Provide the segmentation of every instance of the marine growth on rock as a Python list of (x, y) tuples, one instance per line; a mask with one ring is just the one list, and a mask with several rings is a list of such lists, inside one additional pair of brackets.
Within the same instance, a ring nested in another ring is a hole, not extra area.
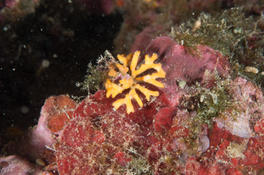
[[(138, 66), (137, 67), (140, 54), (140, 51), (136, 51), (134, 54), (130, 54), (126, 56), (122, 55), (117, 55), (117, 59), (118, 59), (120, 63), (115, 63), (110, 65), (108, 75), (110, 78), (107, 79), (105, 83), (106, 93), (107, 98), (111, 97), (114, 98), (119, 94), (123, 93), (124, 91), (129, 90), (129, 91), (124, 98), (120, 98), (116, 100), (113, 104), (114, 108), (117, 109), (124, 104), (126, 105), (126, 110), (128, 114), (135, 111), (132, 103), (132, 99), (135, 99), (138, 105), (141, 107), (143, 106), (143, 103), (139, 96), (137, 91), (141, 92), (146, 98), (148, 102), (151, 96), (159, 96), (159, 91), (151, 90), (144, 86), (142, 83), (150, 84), (159, 88), (163, 88), (165, 86), (161, 82), (156, 79), (161, 78), (165, 78), (166, 73), (163, 71), (161, 63), (153, 63), (158, 59), (158, 55), (154, 53), (151, 57), (149, 55), (145, 55), (144, 63)], [(154, 74), (151, 70), (155, 70)]]

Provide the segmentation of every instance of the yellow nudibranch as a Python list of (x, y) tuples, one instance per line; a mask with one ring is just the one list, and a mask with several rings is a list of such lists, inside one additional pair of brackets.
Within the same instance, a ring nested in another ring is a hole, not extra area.
[[(158, 59), (158, 55), (154, 53), (151, 57), (149, 55), (145, 55), (144, 63), (138, 66), (137, 66), (140, 54), (140, 50), (133, 53), (135, 54), (130, 54), (126, 56), (122, 55), (117, 55), (117, 58), (120, 63), (115, 63), (109, 66), (108, 78), (105, 83), (106, 93), (107, 98), (111, 97), (114, 98), (119, 94), (129, 89), (129, 91), (124, 98), (118, 99), (112, 104), (115, 109), (118, 109), (121, 105), (126, 104), (126, 110), (128, 114), (135, 111), (132, 103), (132, 99), (136, 99), (135, 100), (141, 108), (143, 105), (142, 101), (139, 96), (136, 90), (140, 91), (146, 98), (148, 102), (151, 96), (159, 96), (159, 92), (157, 91), (150, 90), (138, 83), (147, 83), (163, 89), (164, 85), (155, 79), (160, 78), (165, 78), (166, 74), (162, 67), (161, 63), (153, 63)], [(148, 70), (156, 70), (154, 72)], [(149, 75), (146, 71), (150, 71)], [(115, 78), (117, 82), (113, 80)]]

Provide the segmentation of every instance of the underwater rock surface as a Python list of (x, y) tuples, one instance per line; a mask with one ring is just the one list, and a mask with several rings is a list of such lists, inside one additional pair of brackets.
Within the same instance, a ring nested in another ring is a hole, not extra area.
[[(239, 77), (233, 80), (229, 78), (229, 63), (220, 53), (206, 46), (198, 46), (193, 55), (184, 48), (176, 43), (168, 37), (160, 37), (150, 42), (146, 53), (157, 52), (167, 76), (163, 81), (165, 88), (159, 88), (160, 95), (149, 102), (145, 101), (141, 109), (137, 105), (134, 113), (127, 114), (124, 106), (115, 111), (112, 106), (113, 99), (106, 98), (105, 91), (101, 90), (87, 97), (77, 105), (69, 120), (62, 122), (66, 126), (59, 132), (49, 130), (57, 136), (57, 142), (54, 147), (58, 172), (62, 174), (127, 174), (140, 171), (152, 174), (175, 174), (179, 173), (188, 174), (242, 174), (243, 172), (256, 171), (264, 167), (262, 163), (263, 157), (260, 153), (264, 150), (260, 126), (263, 120), (263, 107), (259, 105), (263, 103), (263, 95), (260, 89), (256, 86), (244, 79)], [(228, 81), (224, 86), (224, 93), (230, 94), (229, 99), (224, 99), (231, 101), (232, 105), (227, 105), (222, 109), (216, 112), (214, 117), (205, 119), (206, 115), (199, 113), (199, 105), (209, 99), (213, 101), (213, 106), (208, 106), (208, 110), (218, 110), (218, 103), (228, 103), (221, 100), (221, 94), (217, 94), (219, 84), (224, 82)], [(67, 99), (63, 105), (75, 107), (73, 102)], [(51, 125), (58, 123), (55, 119), (49, 119)]]
[[(34, 158), (41, 158), (49, 161), (49, 165), (58, 164), (53, 169), (64, 175), (103, 174), (155, 174), (159, 175), (166, 174), (198, 174), (202, 175), (217, 174), (242, 174), (246, 172), (259, 172), (264, 166), (263, 162), (264, 140), (262, 127), (264, 118), (263, 103), (263, 95), (260, 89), (252, 83), (240, 77), (232, 80), (229, 75), (230, 67), (227, 59), (218, 52), (206, 46), (199, 45), (194, 51), (190, 52), (183, 46), (178, 44), (168, 37), (163, 36), (152, 40), (145, 51), (150, 54), (157, 53), (161, 64), (166, 73), (166, 78), (162, 80), (165, 88), (159, 88), (160, 95), (147, 102), (141, 94), (144, 104), (142, 108), (133, 103), (136, 111), (127, 115), (124, 104), (118, 110), (114, 110), (112, 104), (115, 99), (125, 96), (125, 92), (115, 98), (106, 98), (106, 90), (99, 90), (94, 94), (87, 97), (78, 104), (65, 95), (49, 97), (42, 108), (41, 115), (37, 126), (32, 129), (30, 138), (31, 152)], [(47, 148), (54, 149), (54, 152), (44, 153)], [(1, 172), (7, 171), (2, 167)], [(52, 159), (53, 155), (57, 159)], [(145, 61), (141, 58), (140, 62)], [(26, 162), (24, 166), (28, 167)]]
[[(133, 52), (138, 50), (145, 54), (151, 55), (155, 53), (159, 56), (156, 62), (161, 64), (167, 76), (156, 80), (163, 85), (158, 88), (144, 82), (140, 85), (147, 89), (157, 91), (159, 95), (148, 100), (145, 94), (136, 89), (138, 96), (143, 102), (142, 108), (133, 99), (132, 102), (135, 111), (128, 114), (125, 105), (117, 109), (113, 108), (113, 102), (124, 97), (128, 92), (127, 88), (114, 98), (106, 98), (107, 90), (100, 89), (81, 100), (75, 101), (66, 95), (52, 96), (47, 98), (42, 108), (38, 124), (29, 130), (23, 138), (6, 145), (6, 149), (13, 149), (14, 155), (0, 157), (0, 174), (6, 175), (13, 174), (71, 175), (102, 174), (145, 174), (166, 175), (170, 174), (203, 175), (223, 175), (262, 174), (264, 167), (264, 101), (262, 89), (240, 74), (233, 74), (231, 59), (224, 55), (219, 51), (202, 42), (198, 44), (188, 46), (176, 39), (175, 31), (172, 30), (169, 36), (166, 27), (157, 24), (145, 27), (148, 20), (157, 21), (158, 16), (161, 5), (171, 5), (165, 1), (142, 1), (141, 5), (146, 9), (156, 9), (145, 15), (136, 14), (144, 18), (137, 21), (129, 21), (136, 26), (141, 22), (145, 23), (141, 29), (141, 34), (125, 32), (127, 36), (136, 34), (134, 43), (127, 48)], [(98, 1), (82, 0), (76, 0), (84, 9), (96, 14), (109, 14), (113, 9), (113, 3), (116, 3), (119, 7), (133, 5), (123, 1), (102, 0)], [(213, 1), (208, 4), (201, 1), (192, 1), (189, 7), (207, 9)], [(121, 66), (111, 70), (116, 71), (115, 82), (131, 78), (128, 74), (120, 75)], [(142, 56), (137, 60), (139, 63), (137, 69), (146, 62), (146, 57)], [(202, 27), (201, 17), (192, 29), (194, 31)], [(149, 69), (140, 75), (149, 75), (156, 71), (155, 69)], [(100, 57), (101, 61), (105, 58), (114, 59), (110, 54)], [(112, 65), (110, 61), (105, 63), (104, 71)], [(125, 64), (120, 61), (116, 65)], [(133, 85), (140, 82), (133, 81)], [(221, 25), (226, 24), (224, 20)]]

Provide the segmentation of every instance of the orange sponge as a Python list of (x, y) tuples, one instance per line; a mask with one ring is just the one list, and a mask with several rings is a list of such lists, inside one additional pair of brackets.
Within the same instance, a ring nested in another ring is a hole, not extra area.
[[(114, 98), (119, 94), (120, 94), (129, 88), (129, 91), (124, 98), (117, 99), (113, 104), (113, 108), (117, 109), (124, 104), (126, 105), (126, 109), (128, 114), (134, 112), (134, 108), (132, 104), (132, 99), (135, 99), (139, 106), (142, 107), (143, 105), (142, 101), (136, 91), (136, 89), (142, 93), (146, 98), (148, 102), (151, 96), (158, 96), (160, 92), (156, 91), (150, 90), (138, 83), (142, 82), (147, 83), (163, 89), (164, 85), (156, 79), (158, 78), (165, 78), (166, 74), (162, 67), (161, 63), (154, 63), (158, 57), (155, 53), (150, 57), (149, 55), (145, 55), (144, 63), (137, 67), (138, 61), (140, 55), (140, 51), (136, 51), (134, 54), (130, 54), (126, 56), (122, 55), (117, 55), (117, 59), (119, 60), (119, 63), (115, 63), (109, 67), (108, 78), (105, 83), (106, 93), (107, 98), (111, 97)], [(114, 78), (118, 79), (118, 83), (113, 81)], [(154, 70), (154, 72), (148, 70)]]

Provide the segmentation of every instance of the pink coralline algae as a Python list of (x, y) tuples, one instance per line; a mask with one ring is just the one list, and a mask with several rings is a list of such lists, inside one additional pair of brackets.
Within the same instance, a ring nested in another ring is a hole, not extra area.
[(41, 171), (40, 168), (35, 167), (34, 165), (25, 160), (18, 156), (11, 155), (11, 156), (4, 157), (0, 157), (0, 174), (3, 175), (24, 175), (28, 174), (37, 175), (49, 175), (44, 173), (46, 172)]
[(30, 151), (36, 155), (32, 156), (36, 158), (39, 157), (45, 157), (46, 151), (45, 151), (47, 147), (52, 148), (53, 144), (56, 142), (55, 135), (59, 135), (61, 131), (66, 124), (70, 119), (76, 106), (76, 103), (67, 96), (63, 95), (59, 95), (61, 96), (53, 96), (46, 99), (45, 103), (42, 108), (40, 117), (38, 123), (38, 125), (34, 127), (31, 131), (29, 135), (30, 139), (29, 146), (34, 151)]

